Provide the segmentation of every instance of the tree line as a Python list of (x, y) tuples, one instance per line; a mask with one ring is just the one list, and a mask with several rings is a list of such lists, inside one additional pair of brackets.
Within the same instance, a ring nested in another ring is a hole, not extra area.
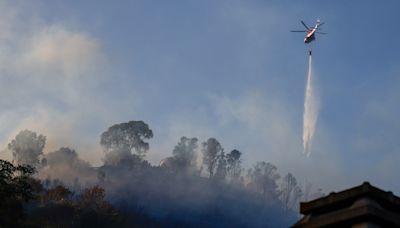
[(148, 141), (153, 137), (153, 132), (144, 121), (131, 121), (110, 126), (100, 137), (100, 144), (104, 151), (103, 166), (93, 167), (87, 162), (80, 159), (76, 151), (66, 146), (47, 154), (43, 153), (47, 137), (29, 130), (20, 131), (8, 145), (8, 149), (12, 152), (13, 158), (12, 162), (0, 160), (0, 203), (0, 224), (4, 226), (58, 226), (62, 223), (67, 227), (95, 226), (99, 227), (124, 226), (178, 226), (239, 227), (248, 226), (257, 227), (290, 225), (295, 220), (299, 201), (321, 196), (321, 190), (311, 193), (311, 184), (300, 185), (293, 174), (289, 173), (281, 177), (276, 166), (268, 162), (260, 161), (247, 170), (242, 166), (242, 152), (236, 149), (227, 153), (216, 138), (210, 138), (203, 142), (194, 137), (182, 136), (172, 151), (172, 155), (164, 159), (157, 165), (151, 165), (145, 158), (150, 146)]

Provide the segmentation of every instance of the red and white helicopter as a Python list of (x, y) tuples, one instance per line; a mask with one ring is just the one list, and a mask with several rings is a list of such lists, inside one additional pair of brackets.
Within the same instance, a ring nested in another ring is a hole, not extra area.
[(305, 21), (301, 21), (302, 25), (308, 30), (293, 30), (290, 32), (306, 32), (306, 36), (304, 38), (304, 43), (308, 44), (309, 43), (314, 40), (315, 40), (315, 35), (316, 33), (321, 34), (326, 34), (328, 33), (319, 32), (319, 30), (321, 30), (320, 26), (321, 26), (325, 23), (321, 23), (321, 21), (319, 20), (317, 20), (315, 26), (313, 27), (309, 27), (303, 22)]

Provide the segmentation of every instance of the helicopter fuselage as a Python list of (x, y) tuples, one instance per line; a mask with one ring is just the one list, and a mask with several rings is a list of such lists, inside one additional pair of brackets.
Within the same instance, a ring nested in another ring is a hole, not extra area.
[(304, 43), (309, 43), (314, 40), (315, 40), (315, 34), (318, 28), (318, 24), (319, 25), (318, 23), (314, 28), (310, 29), (304, 39)]
[(313, 34), (316, 34), (312, 31), (313, 32), (309, 32), (304, 39), (304, 43), (306, 43), (306, 44), (311, 42), (311, 41), (315, 40), (315, 35)]

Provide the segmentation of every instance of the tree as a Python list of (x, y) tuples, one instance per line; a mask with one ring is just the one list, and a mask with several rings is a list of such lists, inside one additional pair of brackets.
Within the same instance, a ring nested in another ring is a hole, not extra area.
[(297, 185), (297, 181), (295, 177), (290, 173), (288, 173), (283, 179), (282, 183), (281, 184), (281, 200), (284, 206), (284, 210), (287, 212), (289, 209), (293, 209), (297, 204), (302, 194), (301, 188)]
[(54, 168), (58, 166), (65, 165), (71, 168), (80, 170), (83, 169), (89, 169), (90, 165), (89, 163), (85, 161), (80, 159), (78, 156), (78, 154), (75, 150), (68, 147), (62, 147), (57, 150), (49, 153), (47, 153), (45, 159), (46, 159), (46, 163), (49, 167)]
[(12, 151), (14, 161), (16, 164), (29, 165), (33, 167), (38, 167), (40, 162), (40, 158), (43, 154), (43, 150), (46, 142), (46, 137), (42, 135), (37, 135), (37, 133), (29, 130), (25, 130), (18, 133), (15, 138), (8, 145), (8, 149)]
[(117, 163), (125, 158), (131, 157), (133, 152), (140, 160), (144, 157), (149, 148), (149, 144), (145, 140), (153, 138), (153, 133), (147, 124), (142, 121), (130, 121), (125, 123), (116, 124), (108, 128), (108, 130), (102, 133), (100, 143), (104, 149), (106, 153), (105, 162), (113, 164)]
[(224, 151), (221, 151), (217, 156), (217, 165), (215, 174), (215, 178), (219, 181), (223, 181), (226, 179), (227, 171), (227, 162), (226, 157)]
[(70, 186), (73, 185), (76, 187), (79, 185), (79, 180), (86, 182), (90, 181), (96, 175), (96, 171), (91, 167), (89, 163), (83, 160), (78, 157), (78, 153), (74, 150), (70, 148), (66, 147), (62, 147), (57, 150), (46, 154), (45, 157), (46, 161), (46, 165), (42, 168), (40, 173), (39, 173), (41, 177), (48, 177), (54, 179), (60, 179), (66, 184)]
[(31, 176), (34, 172), (34, 168), (30, 166), (26, 166), (22, 165), (15, 166), (11, 163), (4, 160), (0, 160), (0, 222), (1, 226), (8, 227), (20, 227), (25, 217), (25, 214), (23, 208), (23, 203), (30, 201), (36, 197), (35, 190), (35, 185), (38, 183), (32, 180)]
[(227, 174), (231, 182), (238, 182), (240, 178), (242, 170), (241, 163), (241, 152), (235, 149), (226, 155), (227, 169)]
[(196, 165), (196, 150), (198, 147), (198, 143), (197, 145), (198, 139), (196, 138), (189, 138), (182, 136), (177, 144), (174, 148), (172, 152), (173, 156), (163, 159), (160, 163), (160, 167), (167, 169), (170, 171), (175, 172), (182, 171), (187, 172), (192, 170), (193, 171)]
[(49, 189), (41, 196), (41, 204), (31, 207), (28, 222), (33, 227), (112, 227), (121, 227), (121, 224), (119, 216), (117, 212), (105, 199), (105, 190), (100, 187), (96, 186), (90, 188), (86, 188), (80, 195), (74, 196), (74, 193), (62, 185), (59, 185), (53, 188)]
[(173, 157), (176, 163), (177, 167), (181, 169), (188, 170), (188, 169), (196, 164), (196, 150), (198, 146), (197, 141), (198, 143), (198, 138), (188, 138), (184, 136), (183, 136), (175, 147), (173, 151)]
[(214, 138), (209, 138), (207, 141), (202, 143), (203, 163), (206, 167), (206, 169), (209, 173), (209, 177), (212, 178), (214, 175), (218, 159), (218, 155), (222, 152), (223, 152), (223, 149), (219, 142)]
[(248, 187), (263, 195), (267, 199), (278, 200), (279, 195), (279, 191), (277, 182), (281, 176), (277, 172), (277, 167), (270, 163), (262, 162), (257, 162), (253, 168), (248, 171), (248, 175), (249, 180)]
[(119, 216), (116, 210), (112, 206), (111, 204), (107, 202), (105, 198), (106, 194), (104, 189), (98, 186), (93, 186), (93, 187), (85, 189), (79, 198), (79, 222), (81, 227), (117, 227), (121, 226)]

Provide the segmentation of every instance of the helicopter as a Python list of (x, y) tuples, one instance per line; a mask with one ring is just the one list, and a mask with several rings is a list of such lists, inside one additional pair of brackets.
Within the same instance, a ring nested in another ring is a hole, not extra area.
[(319, 28), (325, 23), (318, 20), (317, 20), (315, 26), (313, 27), (309, 27), (303, 22), (305, 21), (301, 21), (302, 25), (308, 30), (293, 30), (290, 32), (306, 32), (306, 36), (304, 38), (304, 43), (307, 44), (315, 40), (315, 35), (316, 33), (321, 34), (328, 34), (326, 33), (318, 31), (323, 29)]

